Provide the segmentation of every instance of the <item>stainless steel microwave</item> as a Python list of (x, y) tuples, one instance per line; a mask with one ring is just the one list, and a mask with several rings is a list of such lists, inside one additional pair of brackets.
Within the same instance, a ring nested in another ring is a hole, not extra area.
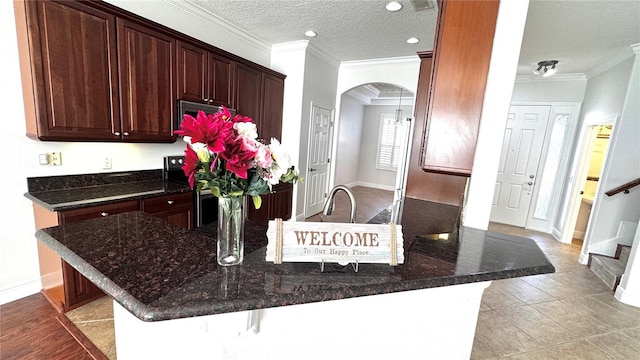
[[(190, 101), (182, 100), (178, 100), (177, 105), (177, 114), (176, 125), (173, 129), (180, 129), (180, 125), (183, 120), (185, 114), (195, 117), (197, 116), (198, 111), (202, 111), (208, 114), (212, 114), (220, 111), (222, 107), (217, 105), (206, 104)], [(236, 114), (236, 109), (228, 109), (232, 115)]]

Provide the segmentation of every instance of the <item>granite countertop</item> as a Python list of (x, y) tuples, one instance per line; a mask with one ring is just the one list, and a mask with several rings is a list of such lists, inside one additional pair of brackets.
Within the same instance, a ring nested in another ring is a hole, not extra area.
[(136, 171), (74, 175), (27, 178), (28, 191), (24, 196), (51, 211), (59, 211), (68, 210), (90, 206), (101, 205), (128, 200), (136, 200), (159, 195), (192, 192), (188, 185), (163, 180), (163, 171), (159, 169)]
[[(439, 234), (434, 230), (444, 226), (438, 217), (444, 214), (428, 202), (406, 199), (402, 221), (405, 247), (405, 263), (395, 267), (382, 264), (360, 264), (358, 273), (350, 265), (326, 264), (323, 273), (318, 263), (287, 263), (276, 265), (265, 261), (266, 226), (247, 222), (245, 229), (245, 259), (242, 265), (231, 267), (217, 266), (215, 227), (187, 230), (173, 226), (143, 212), (130, 212), (39, 230), (36, 237), (133, 314), (144, 321), (156, 321), (356, 297), (555, 272), (554, 268), (535, 242), (529, 239), (463, 227), (457, 233)], [(385, 218), (384, 211), (374, 221)]]

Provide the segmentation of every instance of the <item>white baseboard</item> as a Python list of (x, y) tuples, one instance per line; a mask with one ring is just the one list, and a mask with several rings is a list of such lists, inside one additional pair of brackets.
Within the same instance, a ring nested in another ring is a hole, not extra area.
[(40, 278), (26, 283), (18, 285), (8, 288), (0, 290), (0, 305), (8, 303), (39, 292), (42, 288)]
[[(378, 189), (390, 191), (394, 191), (394, 186), (392, 185), (387, 185), (371, 183), (358, 181), (356, 185), (353, 185), (356, 186), (360, 186)], [(354, 187), (353, 186), (349, 186), (352, 187)]]
[(628, 305), (640, 308), (640, 293), (633, 293), (624, 289), (622, 285), (618, 285), (615, 292), (615, 298), (619, 301)]
[(583, 265), (587, 265), (588, 263), (589, 256), (588, 254), (580, 253), (579, 258), (579, 263)]
[(556, 240), (561, 241), (562, 239), (562, 232), (556, 228), (554, 227), (552, 230), (551, 234)]
[(578, 239), (584, 239), (585, 235), (585, 232), (583, 231), (574, 231), (573, 236), (573, 238)]

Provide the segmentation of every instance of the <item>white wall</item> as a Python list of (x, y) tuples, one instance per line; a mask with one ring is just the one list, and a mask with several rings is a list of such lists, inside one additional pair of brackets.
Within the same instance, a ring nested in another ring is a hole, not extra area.
[[(124, 171), (162, 168), (162, 158), (166, 155), (182, 154), (185, 143), (165, 144), (72, 143), (66, 142), (43, 142), (29, 139), (25, 136), (26, 132), (18, 57), (13, 2), (3, 0), (0, 4), (0, 38), (3, 48), (0, 57), (1, 78), (0, 89), (5, 127), (3, 139), (3, 148), (10, 157), (2, 157), (0, 164), (5, 172), (0, 184), (0, 194), (4, 202), (1, 219), (0, 246), (0, 304), (37, 292), (41, 289), (39, 275), (34, 223), (31, 202), (23, 196), (27, 189), (26, 177), (103, 172), (101, 157), (110, 156), (114, 165), (110, 171)], [(154, 2), (152, 7), (148, 2), (109, 0), (146, 16), (153, 20), (216, 45), (219, 40), (225, 49), (261, 64), (268, 63), (269, 59), (262, 45), (212, 30), (212, 25), (179, 10), (167, 2)], [(38, 165), (38, 153), (57, 151), (62, 153), (62, 166), (56, 167)]]
[(358, 171), (361, 143), (363, 136), (364, 105), (350, 95), (344, 94), (342, 97), (340, 113), (341, 115), (340, 128), (338, 131), (336, 162), (335, 183), (348, 185), (358, 182)]
[[(380, 170), (376, 168), (377, 155), (381, 125), (381, 118), (382, 114), (395, 114), (396, 106), (376, 106), (370, 105), (365, 106), (362, 137), (360, 152), (358, 171), (358, 182), (366, 186), (390, 190), (394, 189), (397, 171)], [(402, 106), (403, 114), (411, 114), (411, 108), (407, 106)], [(338, 149), (339, 154), (344, 150)]]
[(587, 122), (591, 119), (619, 115), (619, 119), (614, 126), (607, 155), (608, 159), (599, 182), (591, 217), (587, 230), (582, 254), (588, 254), (589, 248), (599, 243), (615, 237), (620, 221), (626, 221), (637, 222), (640, 217), (640, 190), (634, 189), (628, 194), (619, 194), (609, 197), (604, 192), (640, 177), (640, 79), (640, 65), (637, 55), (624, 61), (605, 72), (600, 74), (589, 80), (585, 97), (583, 122)]
[(541, 78), (533, 80), (526, 76), (527, 80), (517, 79), (514, 86), (511, 102), (580, 102), (583, 100), (587, 82), (586, 78), (583, 76), (570, 80), (556, 80), (552, 77), (548, 78)]

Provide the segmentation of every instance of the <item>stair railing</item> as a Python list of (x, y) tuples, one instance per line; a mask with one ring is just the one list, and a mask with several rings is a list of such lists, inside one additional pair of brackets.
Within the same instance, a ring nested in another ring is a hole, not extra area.
[(610, 191), (605, 192), (606, 195), (611, 196), (616, 194), (620, 192), (624, 192), (624, 194), (628, 194), (630, 189), (636, 186), (640, 185), (640, 178), (638, 178), (613, 189), (609, 190)]

